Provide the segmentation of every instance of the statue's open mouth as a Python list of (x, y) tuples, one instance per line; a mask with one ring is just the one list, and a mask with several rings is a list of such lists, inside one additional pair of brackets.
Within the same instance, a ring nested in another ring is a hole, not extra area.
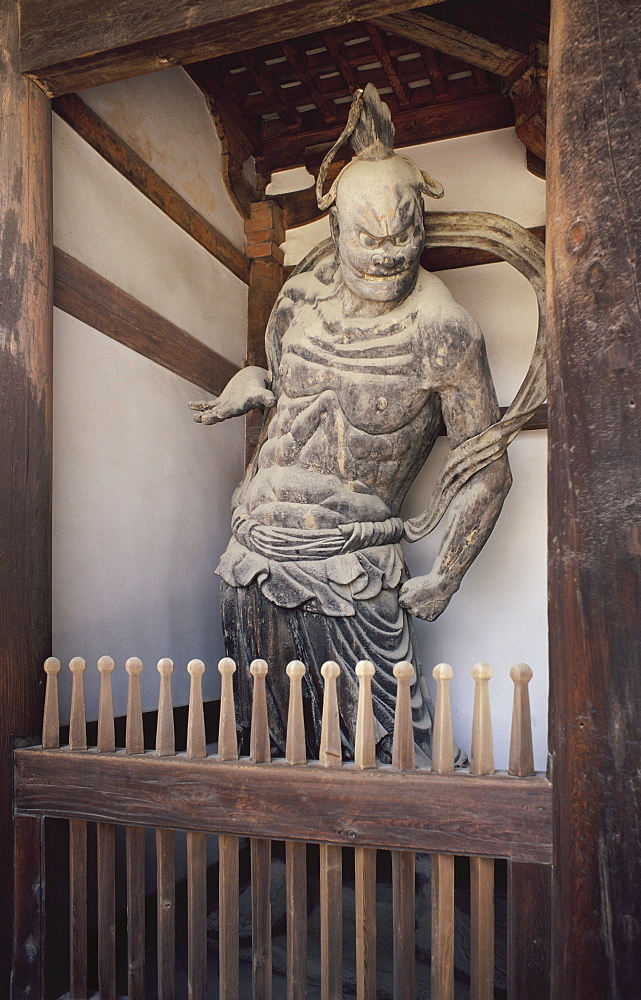
[(398, 269), (389, 270), (379, 274), (374, 274), (358, 271), (356, 273), (360, 279), (372, 281), (383, 281), (400, 277), (409, 273), (411, 269), (406, 267), (396, 268)]

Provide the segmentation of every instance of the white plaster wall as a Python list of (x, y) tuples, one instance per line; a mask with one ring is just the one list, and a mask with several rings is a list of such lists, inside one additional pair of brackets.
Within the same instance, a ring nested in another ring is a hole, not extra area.
[[(97, 717), (97, 657), (107, 653), (115, 658), (114, 697), (116, 714), (125, 713), (126, 701), (125, 659), (133, 654), (143, 658), (143, 708), (157, 708), (158, 676), (154, 666), (161, 656), (171, 656), (176, 662), (173, 687), (175, 704), (186, 704), (188, 694), (187, 660), (200, 656), (207, 664), (205, 695), (212, 698), (218, 691), (216, 662), (223, 653), (215, 565), (228, 537), (231, 494), (243, 471), (243, 421), (208, 429), (194, 423), (186, 401), (204, 396), (203, 391), (56, 309), (54, 355), (54, 653), (65, 663), (75, 654), (86, 658), (87, 717)], [(245, 356), (247, 287), (179, 229), (54, 115), (54, 241), (63, 249), (238, 365)], [(173, 70), (83, 93), (83, 97), (195, 207), (240, 247), (243, 231), (222, 188), (218, 167), (219, 143), (201, 95), (181, 71)], [(63, 716), (68, 712), (70, 691), (69, 675), (62, 671)]]
[[(433, 691), (431, 671), (436, 662), (450, 662), (455, 672), (451, 686), (455, 740), (469, 750), (473, 701), (472, 665), (483, 659), (495, 668), (491, 689), (497, 768), (507, 768), (513, 686), (508, 674), (512, 665), (521, 660), (530, 664), (534, 672), (531, 690), (535, 766), (545, 770), (547, 747), (546, 497), (546, 432), (526, 431), (508, 449), (515, 482), (491, 538), (467, 574), (461, 588), (437, 623), (415, 622), (421, 661)], [(526, 171), (524, 149), (511, 128), (402, 150), (445, 185), (444, 199), (428, 202), (436, 211), (479, 210), (500, 213), (528, 227), (545, 223), (545, 184)], [(537, 308), (534, 293), (526, 280), (506, 263), (447, 271), (439, 275), (460, 302), (477, 318), (484, 332), (500, 404), (508, 405), (527, 370), (536, 336)], [(446, 439), (440, 441), (407, 498), (404, 514), (409, 517), (423, 510), (447, 450)], [(295, 263), (330, 231), (326, 219), (287, 233), (286, 263)], [(408, 563), (414, 576), (429, 571), (444, 531), (441, 525), (431, 536), (407, 548)], [(302, 171), (293, 171), (273, 182), (280, 190), (303, 185)]]

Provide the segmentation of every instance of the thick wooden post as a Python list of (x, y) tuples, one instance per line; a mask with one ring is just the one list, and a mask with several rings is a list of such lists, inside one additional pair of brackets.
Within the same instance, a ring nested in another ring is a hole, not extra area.
[[(248, 301), (247, 364), (267, 367), (265, 348), (265, 331), (271, 310), (283, 284), (283, 266), (284, 255), (279, 245), (285, 241), (285, 232), (282, 209), (274, 200), (251, 203), (251, 216), (245, 223), (247, 242), (246, 253), (251, 262)], [(258, 439), (262, 418), (260, 411), (251, 411), (246, 418), (246, 460), (250, 458)]]
[(44, 689), (42, 664), (51, 651), (50, 598), (52, 291), (50, 105), (42, 92), (30, 81), (22, 78), (19, 68), (18, 6), (15, 0), (0, 0), (0, 77), (2, 120), (0, 131), (0, 425), (3, 431), (0, 452), (0, 715), (0, 928), (0, 996), (8, 996), (11, 948), (13, 844), (11, 762), (12, 736), (39, 733)]
[(550, 509), (549, 545), (551, 714), (554, 795), (553, 992), (554, 1000), (638, 997), (641, 983), (641, 769), (641, 322), (639, 267), (641, 260), (641, 92), (638, 87), (641, 5), (623, 0), (557, 0), (553, 6), (548, 131), (548, 245), (550, 333), (549, 371)]

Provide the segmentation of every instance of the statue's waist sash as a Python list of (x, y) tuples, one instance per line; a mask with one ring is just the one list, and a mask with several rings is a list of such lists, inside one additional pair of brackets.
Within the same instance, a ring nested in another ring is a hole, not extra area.
[(232, 531), (236, 539), (249, 550), (270, 559), (281, 561), (326, 559), (330, 557), (380, 545), (393, 544), (400, 541), (403, 535), (403, 522), (400, 517), (378, 522), (355, 522), (328, 529), (311, 529), (283, 527), (262, 524), (251, 517), (243, 507), (238, 507), (232, 518)]
[(285, 608), (304, 607), (308, 610), (332, 616), (355, 615), (354, 602), (374, 598), (384, 590), (395, 590), (406, 576), (401, 544), (403, 524), (400, 518), (391, 518), (385, 521), (352, 523), (331, 529), (286, 528), (263, 525), (256, 521), (241, 507), (235, 511), (232, 522), (233, 535), (216, 571), (229, 586), (244, 587), (255, 584), (272, 603)]

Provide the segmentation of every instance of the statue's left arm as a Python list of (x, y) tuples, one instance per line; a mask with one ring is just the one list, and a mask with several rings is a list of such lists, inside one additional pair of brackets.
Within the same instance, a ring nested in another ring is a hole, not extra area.
[[(401, 589), (400, 604), (417, 617), (430, 621), (436, 619), (444, 610), (461, 583), (463, 576), (486, 542), (495, 524), (512, 482), (507, 456), (504, 454), (471, 477), (454, 499), (448, 512), (446, 533), (431, 571), (428, 575), (411, 578)], [(474, 320), (463, 309), (458, 309), (440, 338), (445, 349), (437, 354), (442, 412), (452, 449), (498, 420), (500, 414), (482, 336)]]

